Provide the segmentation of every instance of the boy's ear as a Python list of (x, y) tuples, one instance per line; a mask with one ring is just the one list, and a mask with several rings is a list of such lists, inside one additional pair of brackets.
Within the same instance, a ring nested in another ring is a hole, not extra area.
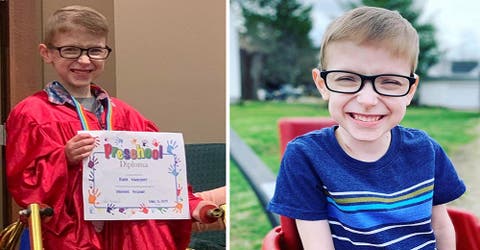
[(319, 69), (316, 68), (312, 70), (312, 76), (316, 86), (322, 97), (325, 101), (327, 101), (329, 100), (330, 92), (326, 87), (324, 80), (320, 75), (320, 73)]
[(419, 83), (419, 79), (420, 77), (416, 74), (414, 74), (414, 76), (416, 80), (414, 84), (412, 85), (410, 90), (408, 94), (407, 95), (408, 99), (407, 106), (410, 105), (411, 101), (412, 101), (414, 96)]
[(52, 61), (51, 54), (48, 48), (45, 44), (40, 44), (39, 47), (39, 52), (45, 63), (51, 63)]

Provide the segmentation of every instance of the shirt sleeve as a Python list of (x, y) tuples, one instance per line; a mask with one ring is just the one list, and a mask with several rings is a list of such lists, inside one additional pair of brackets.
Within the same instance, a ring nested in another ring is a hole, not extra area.
[(434, 186), (433, 205), (438, 205), (447, 203), (454, 200), (458, 198), (466, 191), (466, 187), (464, 183), (460, 178), (457, 173), (452, 163), (444, 151), (441, 147), (437, 142), (433, 141), (433, 144), (435, 152), (435, 177)]
[(292, 218), (306, 220), (317, 220), (328, 219), (326, 206), (327, 205), (326, 196), (323, 191), (323, 185), (318, 175), (314, 169), (313, 165), (305, 151), (300, 147), (300, 143), (289, 143), (285, 152), (277, 179), (274, 195), (267, 208), (272, 212)]

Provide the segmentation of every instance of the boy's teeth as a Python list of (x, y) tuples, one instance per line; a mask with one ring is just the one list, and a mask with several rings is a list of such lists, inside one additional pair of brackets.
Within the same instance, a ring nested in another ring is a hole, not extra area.
[(366, 122), (372, 122), (380, 120), (381, 116), (375, 116), (371, 115), (370, 117), (370, 115), (368, 116), (356, 114), (354, 114), (352, 115), (354, 119)]

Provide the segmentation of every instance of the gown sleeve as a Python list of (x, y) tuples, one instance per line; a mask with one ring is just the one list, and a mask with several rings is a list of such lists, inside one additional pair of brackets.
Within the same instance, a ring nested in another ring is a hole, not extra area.
[[(38, 203), (45, 204), (52, 207), (55, 213), (64, 210), (64, 205), (69, 181), (68, 178), (68, 169), (64, 152), (64, 146), (59, 144), (54, 138), (59, 135), (49, 133), (30, 116), (17, 110), (13, 110), (8, 118), (6, 126), (7, 135), (6, 158), (6, 172), (8, 189), (15, 201), (22, 207), (26, 207), (32, 203)], [(49, 224), (61, 231), (60, 227), (66, 226), (68, 220), (61, 221), (57, 216), (53, 216)]]

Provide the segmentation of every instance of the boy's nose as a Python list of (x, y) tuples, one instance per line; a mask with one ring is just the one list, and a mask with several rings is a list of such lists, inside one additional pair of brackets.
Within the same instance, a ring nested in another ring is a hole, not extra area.
[(367, 81), (361, 90), (358, 92), (357, 97), (357, 101), (361, 104), (368, 106), (373, 106), (377, 104), (378, 102), (378, 93), (376, 93), (373, 87), (373, 83), (371, 81)]
[(90, 59), (86, 53), (85, 51), (84, 54), (83, 52), (77, 60), (80, 64), (81, 63), (87, 64), (91, 62)]

